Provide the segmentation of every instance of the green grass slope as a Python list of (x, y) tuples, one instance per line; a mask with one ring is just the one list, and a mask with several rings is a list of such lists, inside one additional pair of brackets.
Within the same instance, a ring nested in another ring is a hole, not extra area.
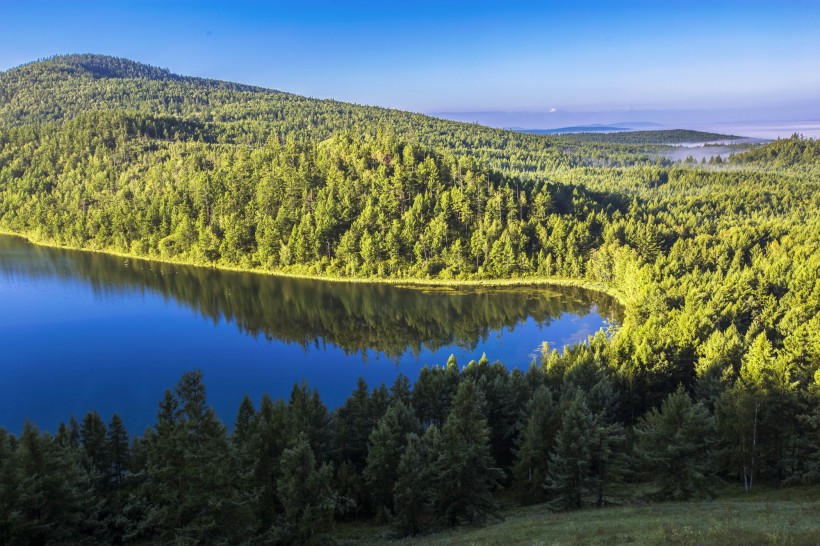
[(714, 545), (820, 545), (820, 486), (786, 489), (761, 489), (748, 495), (736, 490), (724, 492), (719, 498), (711, 501), (678, 502), (649, 505), (585, 510), (572, 513), (551, 513), (544, 504), (508, 510), (503, 522), (479, 528), (459, 528), (426, 536), (390, 541), (388, 528), (342, 527), (338, 529), (337, 544), (395, 544), (419, 546), (456, 546), (489, 545), (508, 546), (520, 544), (541, 545), (675, 545), (679, 546)]

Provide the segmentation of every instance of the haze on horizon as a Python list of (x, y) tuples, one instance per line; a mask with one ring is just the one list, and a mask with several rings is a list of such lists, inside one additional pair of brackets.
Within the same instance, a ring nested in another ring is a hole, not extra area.
[(547, 128), (578, 124), (647, 121), (684, 127), (761, 122), (804, 122), (820, 118), (820, 2), (768, 1), (655, 2), (647, 1), (516, 2), (511, 5), (478, 1), (434, 2), (423, 0), (409, 4), (366, 1), (348, 5), (331, 2), (278, 3), (258, 2), (51, 2), (35, 1), (4, 5), (5, 27), (0, 39), (0, 70), (56, 54), (87, 52), (119, 56), (167, 68), (177, 73), (247, 83), (310, 96), (398, 108), (504, 127)]

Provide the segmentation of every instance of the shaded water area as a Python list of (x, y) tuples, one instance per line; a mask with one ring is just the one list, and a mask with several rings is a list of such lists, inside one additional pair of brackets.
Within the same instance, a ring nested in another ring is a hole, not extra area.
[(331, 408), (341, 405), (362, 375), (370, 386), (392, 383), (400, 372), (414, 380), (423, 365), (444, 365), (452, 353), (462, 366), (484, 354), (509, 366), (527, 369), (544, 341), (557, 348), (581, 341), (618, 318), (618, 304), (607, 296), (579, 289), (545, 287), (426, 289), (379, 284), (328, 282), (191, 267), (36, 246), (16, 237), (0, 236), (0, 426), (17, 433), (26, 419), (52, 432), (60, 421), (96, 409), (106, 421), (117, 411), (131, 432), (140, 432), (155, 421), (157, 405), (165, 389), (173, 387), (182, 372), (194, 369), (203, 371), (209, 400), (225, 423), (231, 424), (245, 392), (257, 403), (265, 391), (275, 398), (287, 398), (294, 384), (307, 381)]

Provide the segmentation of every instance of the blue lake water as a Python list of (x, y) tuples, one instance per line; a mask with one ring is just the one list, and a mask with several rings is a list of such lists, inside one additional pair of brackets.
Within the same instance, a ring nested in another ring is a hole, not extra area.
[(247, 392), (257, 404), (265, 391), (275, 398), (288, 397), (294, 383), (308, 381), (331, 409), (341, 404), (352, 392), (360, 375), (372, 386), (392, 383), (400, 372), (414, 380), (423, 365), (444, 365), (451, 353), (462, 366), (486, 353), (490, 361), (500, 360), (509, 367), (528, 368), (544, 341), (557, 348), (587, 339), (617, 314), (617, 305), (608, 297), (575, 289), (530, 288), (446, 290), (304, 280), (156, 263), (92, 253), (37, 247), (15, 237), (0, 236), (0, 426), (16, 434), (27, 419), (52, 432), (60, 422), (96, 409), (107, 422), (113, 412), (119, 413), (131, 433), (139, 433), (155, 421), (158, 402), (184, 371), (199, 369), (204, 375), (209, 400), (225, 423), (232, 424), (241, 399)]

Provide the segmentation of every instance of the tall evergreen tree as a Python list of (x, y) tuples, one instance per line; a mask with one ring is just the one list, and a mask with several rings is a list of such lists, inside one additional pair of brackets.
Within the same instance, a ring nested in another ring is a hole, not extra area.
[(547, 386), (541, 385), (536, 389), (527, 405), (526, 413), (527, 417), (526, 424), (521, 437), (521, 442), (517, 452), (517, 459), (514, 469), (514, 475), (523, 485), (526, 499), (532, 501), (542, 500), (545, 495), (544, 484), (548, 475), (549, 469), (550, 455), (560, 422), (560, 416), (553, 400), (552, 394)]
[(442, 430), (439, 452), (434, 465), (436, 488), (434, 492), (436, 511), (443, 522), (450, 525), (465, 523), (481, 523), (489, 516), (497, 516), (497, 501), (492, 494), (505, 474), (495, 465), (490, 450), (490, 432), (486, 417), (486, 402), (483, 394), (473, 381), (466, 380), (460, 383), (453, 402), (451, 411)]
[(694, 403), (681, 386), (677, 391), (669, 395), (663, 403), (660, 410), (654, 409), (644, 416), (636, 428), (638, 438), (637, 451), (643, 468), (648, 472), (655, 487), (654, 496), (663, 499), (687, 499), (704, 494), (710, 495), (713, 476), (711, 462), (714, 431), (714, 421), (702, 403)]
[(130, 462), (130, 453), (128, 433), (119, 415), (113, 414), (109, 424), (106, 439), (106, 444), (107, 460), (110, 464), (109, 473), (109, 479), (112, 485), (116, 489), (121, 488)]
[(430, 513), (430, 490), (429, 477), (430, 469), (421, 439), (416, 434), (412, 433), (407, 436), (407, 443), (399, 460), (397, 471), (397, 477), (394, 488), (394, 516), (391, 520), (391, 525), (402, 536), (419, 534), (424, 528), (429, 519)]
[(93, 465), (95, 472), (99, 475), (101, 484), (105, 487), (107, 483), (109, 471), (109, 460), (106, 440), (107, 434), (105, 424), (97, 412), (93, 411), (86, 414), (81, 425), (80, 432), (83, 450)]
[(280, 531), (280, 538), (285, 542), (295, 544), (306, 544), (330, 527), (336, 505), (334, 493), (329, 489), (332, 472), (332, 466), (326, 463), (318, 468), (306, 434), (302, 433), (296, 437), (289, 448), (282, 453), (281, 474), (277, 484), (279, 496), (284, 507), (284, 511)]
[(545, 487), (552, 498), (551, 507), (556, 510), (577, 510), (583, 506), (585, 497), (591, 492), (591, 472), (594, 419), (588, 409), (582, 392), (576, 389), (572, 398), (563, 401), (561, 411), (561, 426), (556, 436), (550, 459)]
[(412, 410), (401, 402), (396, 402), (391, 406), (370, 435), (370, 447), (368, 452), (367, 463), (363, 475), (368, 485), (373, 499), (384, 515), (388, 516), (392, 513), (393, 505), (394, 486), (398, 476), (397, 462), (401, 457), (407, 441), (407, 435), (413, 433), (417, 434), (421, 433), (421, 427)]

